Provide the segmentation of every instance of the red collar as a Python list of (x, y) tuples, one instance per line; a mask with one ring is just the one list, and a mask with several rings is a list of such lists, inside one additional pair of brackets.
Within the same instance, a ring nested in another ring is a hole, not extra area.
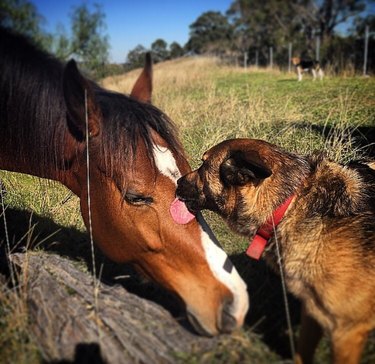
[(267, 243), (273, 235), (274, 231), (274, 225), (275, 229), (282, 219), (286, 211), (290, 204), (296, 196), (292, 195), (279, 206), (267, 220), (258, 230), (255, 236), (251, 242), (246, 252), (247, 255), (254, 259), (259, 260), (264, 250)]

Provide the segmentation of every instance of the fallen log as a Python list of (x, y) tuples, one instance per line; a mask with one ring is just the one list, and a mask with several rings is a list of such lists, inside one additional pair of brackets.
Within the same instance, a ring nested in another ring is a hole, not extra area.
[(217, 344), (217, 339), (204, 338), (190, 332), (179, 324), (167, 310), (155, 303), (141, 298), (127, 291), (120, 285), (110, 286), (100, 281), (97, 287), (97, 295), (94, 294), (93, 277), (81, 269), (73, 262), (58, 255), (42, 253), (11, 254), (11, 260), (20, 272), (20, 284), (24, 284), (32, 334), (44, 360), (52, 362), (111, 363), (175, 363), (178, 357), (212, 349)]

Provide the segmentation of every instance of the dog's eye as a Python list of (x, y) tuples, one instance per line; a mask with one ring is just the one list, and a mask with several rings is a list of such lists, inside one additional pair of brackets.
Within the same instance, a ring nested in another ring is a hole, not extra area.
[(126, 193), (124, 197), (127, 203), (134, 205), (149, 205), (153, 202), (153, 198), (148, 196), (144, 196), (137, 194), (129, 192), (127, 193)]

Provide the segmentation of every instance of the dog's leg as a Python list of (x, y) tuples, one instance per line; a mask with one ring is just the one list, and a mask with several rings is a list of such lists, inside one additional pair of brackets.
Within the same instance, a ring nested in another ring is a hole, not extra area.
[(324, 73), (323, 71), (320, 67), (319, 69), (318, 73), (321, 81), (322, 79), (323, 81)]
[(311, 70), (312, 70), (313, 80), (314, 82), (316, 79), (316, 75), (317, 77), (316, 71), (313, 67)]
[(332, 336), (333, 364), (358, 364), (368, 335), (368, 331), (362, 328), (355, 327), (351, 330), (346, 328), (342, 329), (335, 330)]
[(297, 68), (298, 80), (298, 81), (302, 81), (302, 71), (301, 67), (298, 66)]
[(295, 364), (312, 364), (315, 350), (322, 336), (323, 331), (320, 325), (310, 316), (306, 312), (305, 306), (302, 304), (301, 319), (301, 327), (300, 334), (298, 339), (297, 352), (295, 360)]

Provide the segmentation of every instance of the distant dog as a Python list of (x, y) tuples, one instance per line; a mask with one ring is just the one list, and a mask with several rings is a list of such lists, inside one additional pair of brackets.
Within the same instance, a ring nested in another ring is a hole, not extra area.
[(313, 80), (316, 80), (317, 74), (322, 81), (323, 77), (324, 77), (324, 73), (320, 65), (319, 61), (303, 60), (302, 59), (298, 57), (294, 57), (293, 59), (292, 57), (292, 62), (296, 68), (298, 76), (298, 81), (302, 81), (302, 78), (303, 72), (307, 72), (311, 71), (313, 76)]
[(177, 196), (187, 204), (191, 211), (209, 209), (221, 215), (235, 232), (248, 237), (251, 241), (247, 254), (257, 259), (263, 254), (266, 261), (277, 268), (276, 239), (280, 247), (287, 288), (303, 302), (302, 323), (298, 346), (296, 362), (311, 363), (323, 330), (331, 337), (334, 363), (358, 363), (369, 332), (375, 327), (375, 162), (367, 164), (356, 162), (340, 165), (319, 156), (303, 157), (290, 153), (264, 141), (248, 139), (235, 139), (222, 142), (204, 153), (202, 166), (178, 180)]

